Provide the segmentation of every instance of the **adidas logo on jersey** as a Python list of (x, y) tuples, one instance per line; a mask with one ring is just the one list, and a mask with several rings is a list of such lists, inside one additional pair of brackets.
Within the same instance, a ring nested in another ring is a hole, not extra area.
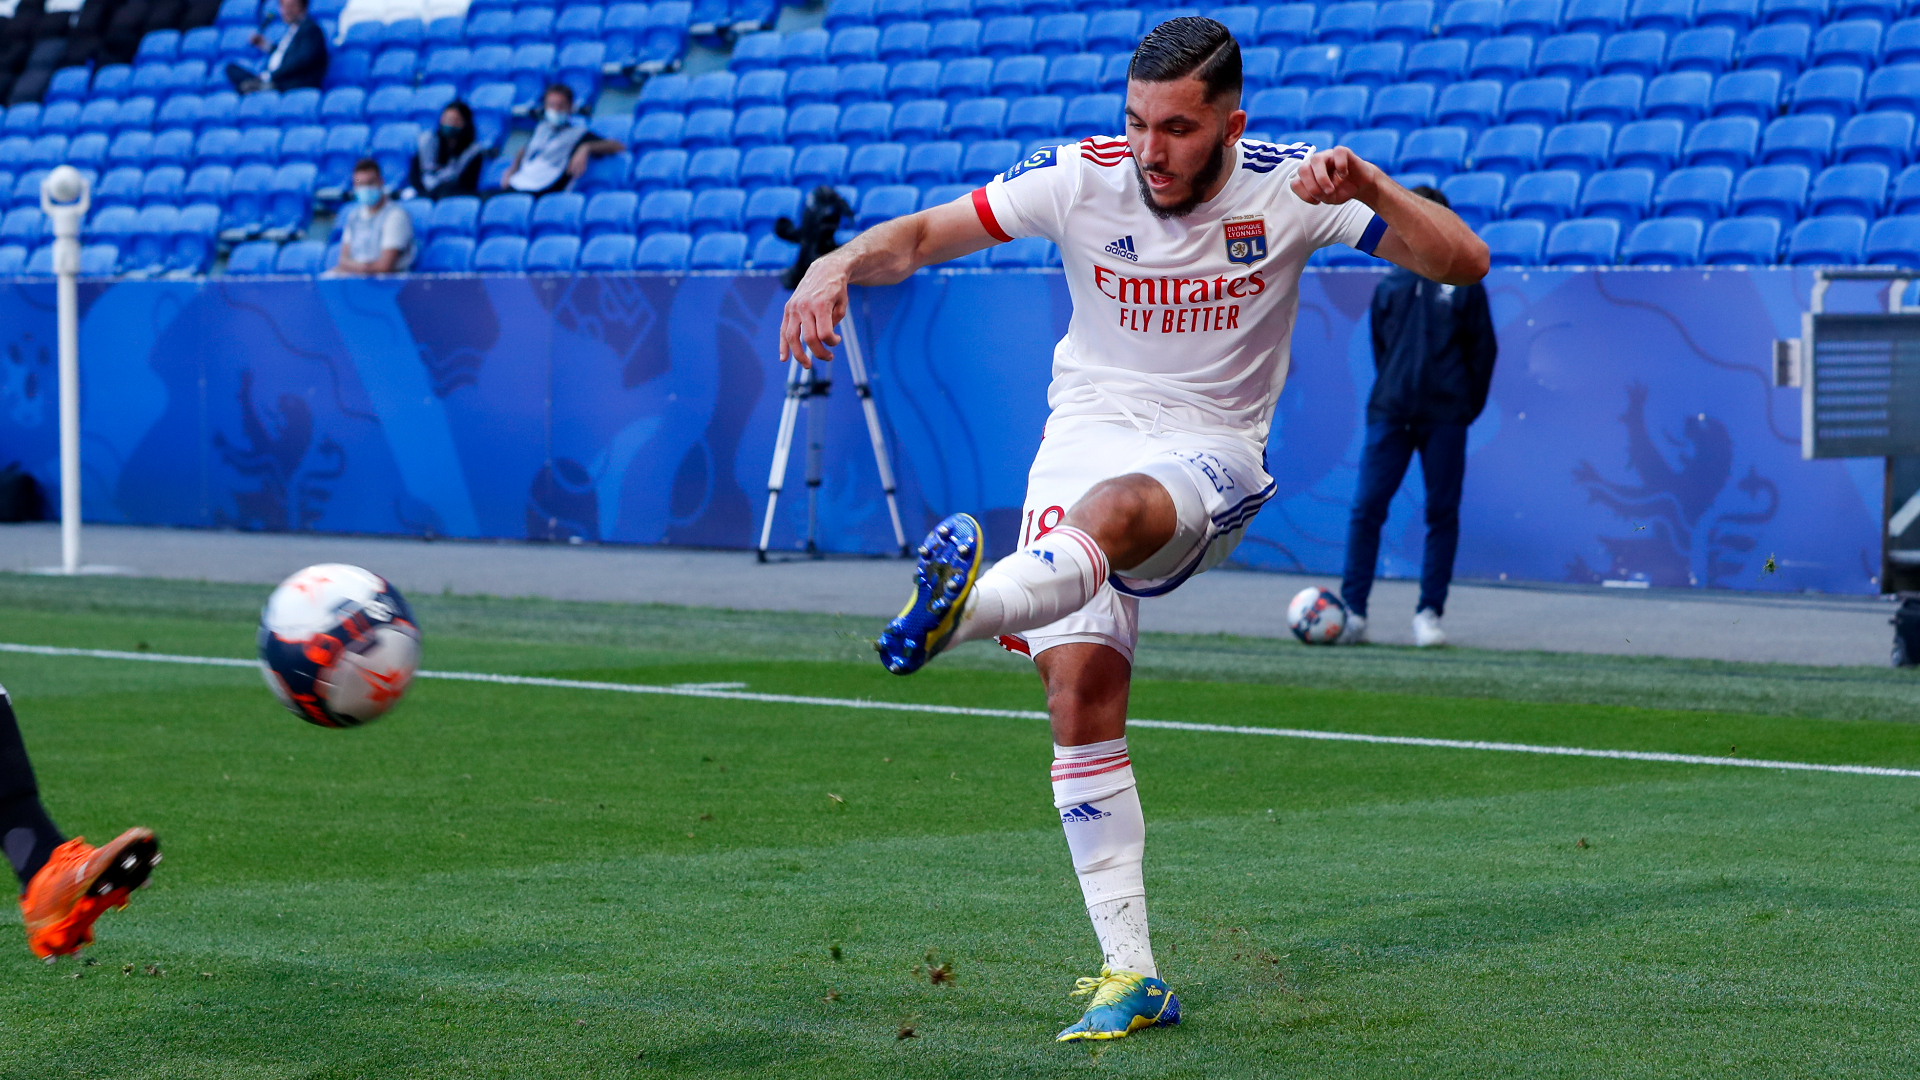
[(1130, 261), (1137, 262), (1137, 255), (1135, 250), (1133, 238), (1129, 235), (1109, 243), (1104, 249), (1106, 253), (1120, 257)]
[(1084, 803), (1061, 812), (1062, 823), (1089, 822), (1112, 816), (1111, 812), (1099, 810), (1088, 803)]

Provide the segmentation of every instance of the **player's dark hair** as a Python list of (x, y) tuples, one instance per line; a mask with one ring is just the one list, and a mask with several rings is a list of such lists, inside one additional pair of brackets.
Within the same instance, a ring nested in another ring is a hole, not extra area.
[(1205, 98), (1210, 103), (1229, 90), (1237, 97), (1243, 86), (1240, 48), (1228, 28), (1218, 21), (1203, 17), (1178, 17), (1160, 24), (1145, 37), (1135, 51), (1129, 69), (1129, 79), (1150, 82), (1170, 82), (1190, 77), (1199, 79), (1205, 86)]
[(1411, 193), (1450, 209), (1450, 201), (1441, 191), (1429, 185), (1419, 185), (1411, 189)]

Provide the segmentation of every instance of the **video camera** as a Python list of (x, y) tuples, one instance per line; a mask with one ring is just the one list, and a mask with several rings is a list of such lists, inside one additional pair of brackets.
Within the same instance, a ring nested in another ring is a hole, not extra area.
[(774, 235), (800, 246), (795, 261), (782, 275), (781, 284), (789, 290), (796, 288), (814, 261), (838, 248), (836, 233), (844, 219), (851, 220), (854, 210), (832, 186), (820, 185), (808, 195), (799, 225), (784, 216), (775, 223)]

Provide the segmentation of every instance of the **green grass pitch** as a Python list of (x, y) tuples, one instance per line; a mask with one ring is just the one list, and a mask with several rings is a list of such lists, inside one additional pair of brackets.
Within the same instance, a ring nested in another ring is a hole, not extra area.
[[(322, 731), (281, 712), (251, 671), (0, 654), (50, 810), (66, 830), (99, 840), (134, 822), (156, 828), (168, 858), (130, 908), (103, 918), (90, 963), (38, 964), (18, 937), (0, 951), (0, 1078), (1045, 1077), (1908, 1077), (1920, 1072), (1913, 1020), (1920, 1003), (1920, 779), (1795, 773), (1137, 729), (1130, 739), (1150, 828), (1146, 879), (1161, 971), (1185, 1002), (1185, 1023), (1105, 1045), (1049, 1042), (1080, 1011), (1066, 991), (1099, 964), (1047, 789), (1048, 737), (1044, 723), (422, 680), (390, 718), (360, 731)], [(1138, 717), (1846, 763), (1920, 766), (1920, 683), (1907, 673), (1385, 648), (1329, 650), (1230, 638), (1158, 637), (1143, 643), (1132, 713)], [(970, 646), (909, 680), (886, 676), (866, 649), (864, 619), (420, 596), (428, 668), (652, 683), (741, 682), (758, 691), (1031, 709), (1041, 705), (1030, 664)], [(146, 581), (66, 581), (0, 576), (0, 641), (245, 657), (264, 589)]]

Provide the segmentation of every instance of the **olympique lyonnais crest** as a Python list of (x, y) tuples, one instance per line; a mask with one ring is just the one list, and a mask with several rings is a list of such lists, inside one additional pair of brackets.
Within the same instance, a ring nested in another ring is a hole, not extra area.
[(1250, 266), (1264, 259), (1268, 254), (1263, 217), (1241, 219), (1230, 219), (1224, 222), (1225, 243), (1227, 257), (1232, 262)]

